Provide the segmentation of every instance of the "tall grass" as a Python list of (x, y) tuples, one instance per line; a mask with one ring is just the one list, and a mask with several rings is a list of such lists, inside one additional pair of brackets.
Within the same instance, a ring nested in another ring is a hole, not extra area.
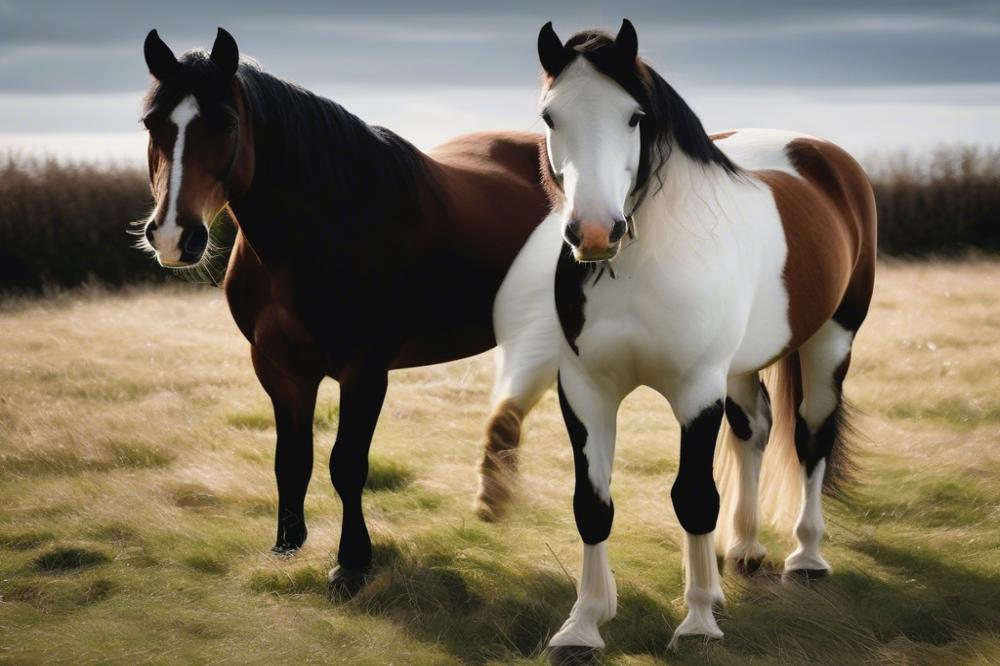
[[(573, 458), (554, 390), (526, 420), (516, 506), (506, 520), (484, 525), (472, 511), (492, 370), (490, 354), (449, 364), (394, 372), (374, 441), (364, 508), (375, 546), (376, 573), (367, 588), (350, 603), (329, 601), (325, 582), (340, 535), (342, 509), (326, 468), (339, 416), (337, 383), (322, 384), (316, 414), (314, 470), (305, 506), (310, 536), (301, 553), (287, 559), (270, 555), (278, 504), (272, 464), (275, 434), (270, 402), (254, 376), (246, 343), (235, 327), (222, 294), (212, 290), (137, 288), (30, 300), (0, 311), (0, 664), (137, 663), (530, 664), (546, 664), (543, 647), (573, 607), (581, 546), (572, 514)], [(870, 317), (859, 333), (845, 391), (863, 411), (859, 480), (848, 501), (826, 502), (828, 535), (822, 549), (835, 571), (823, 581), (782, 584), (776, 575), (795, 542), (790, 531), (763, 530), (766, 564), (751, 580), (726, 569), (721, 579), (729, 603), (719, 619), (724, 640), (683, 642), (679, 655), (666, 650), (673, 630), (684, 617), (681, 539), (669, 497), (678, 459), (679, 428), (662, 396), (647, 388), (635, 392), (621, 407), (613, 486), (616, 519), (608, 548), (619, 591), (618, 616), (603, 628), (607, 664), (995, 664), (1000, 662), (1000, 298), (1000, 259), (969, 261), (882, 262)]]
[[(114, 168), (8, 159), (0, 164), (0, 291), (38, 293), (50, 287), (71, 288), (92, 280), (111, 285), (164, 281), (170, 275), (133, 246), (135, 238), (127, 233), (130, 223), (145, 216), (152, 205), (145, 172), (135, 168)], [(903, 153), (868, 161), (868, 169), (875, 186), (880, 225), (879, 240), (882, 255), (916, 257), (959, 255), (970, 250), (992, 253), (1000, 251), (1000, 149), (963, 148), (943, 149), (927, 159), (915, 159)], [(232, 225), (225, 220), (212, 232), (223, 249), (232, 236)], [(193, 274), (201, 281), (221, 274), (225, 261), (224, 250), (207, 273)], [(192, 272), (181, 273), (190, 280)]]

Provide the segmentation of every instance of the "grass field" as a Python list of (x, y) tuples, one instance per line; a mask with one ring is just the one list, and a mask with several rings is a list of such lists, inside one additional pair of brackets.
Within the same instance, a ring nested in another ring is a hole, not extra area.
[[(377, 577), (354, 602), (336, 606), (325, 597), (325, 581), (338, 535), (340, 508), (325, 467), (337, 423), (337, 384), (324, 383), (317, 413), (316, 468), (307, 502), (310, 537), (301, 554), (286, 560), (270, 555), (277, 501), (272, 471), (274, 431), (268, 401), (252, 375), (247, 345), (231, 321), (221, 292), (175, 288), (110, 295), (92, 291), (40, 301), (7, 301), (0, 319), (0, 662), (292, 663), (305, 660), (360, 664), (545, 662), (543, 647), (571, 607), (581, 550), (571, 514), (572, 456), (551, 391), (527, 422), (518, 507), (499, 525), (480, 524), (470, 510), (492, 369), (490, 357), (394, 374), (375, 441), (366, 512), (376, 546)], [(638, 391), (623, 406), (614, 485), (616, 519), (609, 549), (620, 593), (618, 617), (604, 628), (609, 663), (979, 663), (1000, 663), (1000, 261), (881, 265), (874, 309), (857, 342), (847, 394), (862, 410), (861, 481), (851, 502), (828, 505), (826, 555), (836, 572), (818, 584), (780, 583), (772, 572), (747, 580), (724, 574), (729, 606), (720, 621), (725, 640), (685, 643), (677, 656), (665, 650), (673, 628), (683, 617), (680, 536), (668, 496), (677, 460), (677, 428), (665, 403), (650, 391)], [(789, 535), (768, 529), (763, 537), (771, 562), (780, 562), (792, 547)]]

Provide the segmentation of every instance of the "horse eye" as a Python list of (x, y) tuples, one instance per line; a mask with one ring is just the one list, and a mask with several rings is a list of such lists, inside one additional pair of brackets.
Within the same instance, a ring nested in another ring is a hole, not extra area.
[(542, 118), (545, 123), (550, 129), (554, 129), (554, 123), (550, 115), (547, 112), (542, 114)]
[(639, 112), (635, 112), (631, 117), (628, 123), (629, 127), (633, 128), (637, 126), (641, 120), (644, 115)]

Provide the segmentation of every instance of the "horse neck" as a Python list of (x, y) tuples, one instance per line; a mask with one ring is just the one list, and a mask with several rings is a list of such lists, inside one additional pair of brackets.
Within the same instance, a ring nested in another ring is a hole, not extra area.
[(732, 175), (718, 165), (696, 161), (675, 146), (656, 173), (650, 175), (648, 193), (634, 213), (641, 244), (655, 253), (662, 242), (669, 244), (676, 240), (678, 234), (688, 234), (707, 237), (718, 223), (723, 202), (731, 200), (737, 184)]
[[(293, 154), (287, 150), (287, 143), (294, 132), (287, 116), (278, 115), (280, 120), (267, 123), (254, 122), (255, 175), (247, 194), (231, 205), (240, 227), (250, 244), (266, 264), (268, 255), (289, 261), (287, 249), (295, 250), (295, 240), (309, 235), (318, 244), (326, 243), (331, 255), (352, 253), (350, 245), (363, 241), (366, 233), (373, 234), (379, 231), (378, 220), (369, 219), (380, 209), (379, 197), (394, 197), (401, 191), (386, 180), (381, 161), (391, 159), (390, 146), (360, 120), (344, 111), (343, 122), (358, 123), (348, 128), (336, 128), (306, 145), (304, 149)], [(300, 171), (299, 163), (330, 166), (330, 159), (346, 160), (346, 165), (337, 165), (326, 179), (313, 174), (305, 181), (287, 177), (287, 173)], [(336, 174), (349, 170), (353, 183), (367, 181), (366, 170), (373, 174), (371, 181), (380, 183), (379, 191), (367, 190), (341, 181)], [(421, 201), (428, 200), (429, 188), (418, 179), (416, 197)], [(336, 140), (348, 130), (354, 131), (349, 145), (339, 145)], [(421, 216), (415, 209), (409, 220), (414, 227), (420, 226)], [(430, 158), (417, 151), (417, 157), (427, 162)], [(316, 247), (307, 247), (309, 254), (316, 254)]]

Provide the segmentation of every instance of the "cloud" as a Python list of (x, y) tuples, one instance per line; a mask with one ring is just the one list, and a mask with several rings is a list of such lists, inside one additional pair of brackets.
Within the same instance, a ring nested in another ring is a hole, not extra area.
[[(811, 125), (863, 147), (879, 142), (913, 146), (939, 140), (996, 141), (988, 124), (996, 119), (994, 87), (1000, 80), (1000, 3), (844, 0), (836, 3), (724, 0), (714, 2), (641, 0), (612, 4), (569, 0), (542, 3), (519, 0), (487, 4), (437, 0), (334, 3), (315, 0), (261, 4), (232, 0), (155, 3), (114, 0), (102, 2), (0, 0), (0, 130), (9, 146), (17, 136), (76, 137), (73, 145), (100, 146), (79, 137), (92, 132), (134, 137), (138, 101), (149, 80), (140, 50), (145, 33), (154, 26), (175, 51), (210, 46), (217, 24), (228, 27), (244, 52), (260, 60), (267, 70), (331, 97), (369, 121), (383, 123), (426, 146), (468, 129), (517, 128), (534, 123), (537, 71), (535, 39), (539, 25), (550, 18), (563, 38), (584, 27), (602, 26), (613, 30), (625, 14), (638, 26), (641, 52), (705, 115), (708, 126), (761, 124), (809, 130)], [(108, 143), (120, 148), (136, 138)]]

